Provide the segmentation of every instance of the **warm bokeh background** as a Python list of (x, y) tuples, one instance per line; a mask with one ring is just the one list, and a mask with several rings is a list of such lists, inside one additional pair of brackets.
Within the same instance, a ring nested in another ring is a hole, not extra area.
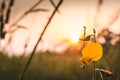
[[(83, 47), (84, 42), (80, 40), (83, 39), (84, 30), (83, 26), (86, 26), (86, 36), (93, 34), (93, 29), (97, 30), (96, 31), (96, 36), (97, 42), (98, 42), (102, 45), (103, 49), (103, 55), (101, 59), (96, 63), (96, 67), (107, 70), (106, 69), (111, 71), (113, 75), (111, 76), (106, 76), (103, 72), (103, 77), (107, 80), (120, 80), (120, 67), (119, 63), (120, 49), (120, 1), (118, 0), (64, 0), (58, 11), (57, 11), (48, 27), (43, 36), (41, 41), (40, 41), (35, 54), (33, 57), (32, 61), (26, 73), (25, 74), (25, 80), (77, 80), (81, 80), (81, 62), (79, 59), (81, 56), (81, 51)], [(11, 9), (11, 12), (9, 21), (4, 27), (4, 31), (7, 31), (5, 38), (0, 38), (0, 80), (18, 80), (29, 57), (40, 35), (52, 12), (54, 11), (54, 7), (52, 5), (49, 0), (44, 0), (34, 9), (45, 9), (42, 11), (31, 12), (24, 16), (19, 22), (15, 23), (17, 25), (11, 26), (16, 20), (17, 20), (32, 6), (39, 0), (15, 0), (13, 5)], [(93, 64), (91, 63), (86, 67), (85, 74), (85, 79), (88, 80), (92, 79), (93, 68)], [(7, 10), (9, 2), (9, 0), (0, 0), (0, 8), (1, 6), (3, 1), (5, 1), (6, 7)], [(97, 80), (100, 80), (100, 76), (98, 72), (96, 72), (97, 76)], [(60, 1), (58, 0), (53, 0), (56, 4)], [(0, 9), (0, 17), (2, 13), (2, 11)], [(86, 41), (86, 44), (90, 42), (91, 41)], [(4, 14), (6, 14), (6, 10), (3, 13)]]

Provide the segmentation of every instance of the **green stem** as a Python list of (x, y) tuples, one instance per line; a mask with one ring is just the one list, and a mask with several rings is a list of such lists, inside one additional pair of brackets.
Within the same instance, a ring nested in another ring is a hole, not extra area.
[[(83, 63), (82, 68), (82, 80), (84, 80), (85, 76), (84, 78), (85, 74), (85, 65)], [(86, 31), (86, 27), (84, 25), (84, 48), (85, 46), (85, 39)]]
[(93, 70), (94, 68), (93, 73), (93, 80), (96, 80), (96, 70), (95, 72), (96, 64), (94, 60), (93, 65)]
[(84, 78), (85, 74), (85, 66), (83, 64), (82, 69), (82, 80), (84, 80), (85, 76)]

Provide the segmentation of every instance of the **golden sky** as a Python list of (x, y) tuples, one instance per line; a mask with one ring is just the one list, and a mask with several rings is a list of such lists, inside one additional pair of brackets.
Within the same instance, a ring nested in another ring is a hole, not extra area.
[[(94, 23), (94, 21), (96, 10), (96, 8), (98, 0), (64, 0), (64, 1), (60, 8), (59, 7), (60, 13), (56, 13), (44, 35), (42, 42), (39, 43), (42, 45), (39, 45), (38, 49), (42, 49), (43, 51), (50, 50), (52, 51), (55, 50), (54, 47), (56, 45), (60, 42), (64, 40), (66, 40), (74, 36), (79, 36), (83, 34), (83, 26), (86, 26), (87, 28), (87, 34), (91, 34), (93, 33), (92, 30), (94, 27), (97, 31), (97, 32), (101, 31), (110, 21), (114, 16), (115, 15), (117, 14), (118, 10), (120, 10), (120, 0), (104, 0), (97, 17), (98, 24), (97, 27)], [(49, 12), (41, 12), (31, 13), (24, 17), (18, 24), (24, 26), (28, 28), (28, 30), (18, 29), (13, 35), (13, 43), (9, 46), (11, 47), (7, 47), (7, 50), (11, 50), (11, 54), (12, 52), (19, 53), (23, 53), (23, 51), (24, 43), (28, 41), (28, 46), (27, 51), (32, 51), (33, 48), (40, 34), (49, 18), (51, 14), (54, 9), (52, 5), (50, 4), (49, 0), (45, 0), (36, 8), (44, 8), (49, 10)], [(15, 0), (15, 3), (12, 9), (12, 11), (9, 24), (8, 25), (12, 24), (15, 20), (16, 20), (26, 11), (39, 0)], [(118, 34), (119, 32), (120, 34), (120, 18), (118, 18), (118, 19), (113, 25), (109, 27), (110, 30)], [(62, 50), (62, 48), (58, 46), (58, 48), (56, 48), (56, 52), (58, 49), (58, 51)], [(58, 0), (54, 0), (57, 5)], [(4, 40), (4, 44), (5, 46), (5, 42)], [(119, 14), (120, 16), (120, 11)]]

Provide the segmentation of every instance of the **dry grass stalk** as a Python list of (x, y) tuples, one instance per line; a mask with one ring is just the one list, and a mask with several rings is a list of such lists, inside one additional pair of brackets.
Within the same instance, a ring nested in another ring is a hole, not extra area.
[(34, 54), (35, 54), (36, 49), (44, 34), (49, 24), (54, 16), (56, 12), (60, 6), (62, 4), (63, 0), (60, 0), (55, 9), (51, 15), (51, 16), (45, 26), (36, 44), (32, 52), (31, 53), (31, 54), (25, 66), (21, 76), (20, 79), (21, 80), (25, 79), (24, 78), (24, 75), (28, 68), (32, 59)]
[(36, 7), (43, 1), (45, 0), (40, 0), (29, 9), (21, 16), (11, 25), (10, 24), (11, 27), (15, 25), (21, 20), (32, 10)]

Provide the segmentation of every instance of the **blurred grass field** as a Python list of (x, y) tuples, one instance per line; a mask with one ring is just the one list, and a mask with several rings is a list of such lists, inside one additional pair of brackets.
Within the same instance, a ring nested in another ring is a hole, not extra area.
[[(73, 54), (75, 53), (69, 54), (59, 54), (47, 52), (45, 53), (36, 53), (33, 58), (31, 63), (26, 73), (25, 72), (25, 76), (24, 80), (81, 80), (81, 61), (79, 61), (79, 54)], [(30, 56), (22, 56), (16, 57), (18, 56), (9, 57), (4, 53), (1, 52), (0, 55), (0, 80), (19, 80), (20, 76), (27, 61), (29, 57)], [(112, 46), (112, 45), (108, 47), (109, 46), (103, 45), (104, 52), (103, 50), (104, 55), (103, 55), (102, 59), (101, 59), (96, 63), (96, 67), (104, 69), (108, 69), (113, 72), (113, 76), (107, 77), (105, 77), (105, 80), (120, 80), (120, 66), (119, 62), (120, 50), (120, 43), (119, 43), (114, 46)], [(93, 69), (93, 65), (91, 62), (87, 67), (86, 65), (85, 74), (85, 80), (92, 80)], [(99, 75), (97, 71), (97, 80), (101, 80)]]

